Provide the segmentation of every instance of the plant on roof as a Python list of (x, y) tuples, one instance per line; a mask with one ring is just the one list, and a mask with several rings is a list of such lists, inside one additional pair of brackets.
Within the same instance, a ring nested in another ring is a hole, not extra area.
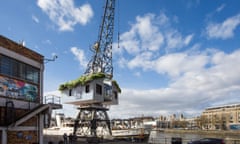
[[(103, 73), (92, 73), (94, 74), (84, 75), (75, 80), (70, 81), (60, 85), (59, 88), (60, 91), (63, 91), (67, 89), (71, 89), (77, 87), (79, 85), (85, 85), (86, 83), (96, 79), (103, 78), (104, 78), (107, 76)], [(112, 82), (116, 87), (119, 93), (120, 92), (121, 94), (121, 90), (118, 84), (114, 79)]]
[(94, 74), (84, 75), (75, 80), (70, 81), (60, 85), (59, 88), (60, 91), (62, 91), (66, 89), (71, 89), (78, 86), (79, 85), (85, 85), (86, 83), (96, 79), (103, 78), (105, 78), (106, 77), (104, 73), (92, 73)]
[(113, 80), (112, 82), (116, 87), (119, 93), (121, 93), (121, 90), (116, 80)]

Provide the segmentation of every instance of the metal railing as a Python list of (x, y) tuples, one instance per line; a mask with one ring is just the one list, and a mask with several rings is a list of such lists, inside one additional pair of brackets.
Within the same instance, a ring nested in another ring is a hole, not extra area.
[(60, 96), (52, 95), (48, 95), (44, 97), (44, 104), (61, 104), (61, 97)]
[[(175, 139), (170, 137), (159, 138), (153, 137), (149, 137), (148, 143), (151, 144), (187, 144), (192, 141), (197, 140), (195, 139), (185, 139), (181, 138), (177, 141), (172, 140)], [(225, 143), (226, 144), (240, 144), (240, 139), (224, 139)]]

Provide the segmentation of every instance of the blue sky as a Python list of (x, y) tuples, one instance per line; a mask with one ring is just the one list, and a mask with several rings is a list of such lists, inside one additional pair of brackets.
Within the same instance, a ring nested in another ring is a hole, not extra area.
[[(199, 115), (206, 107), (240, 102), (240, 69), (239, 65), (240, 61), (240, 2), (237, 0), (214, 0), (210, 1), (202, 0), (151, 0), (122, 0), (116, 2), (115, 28), (113, 53), (114, 79), (117, 80), (122, 89), (120, 97), (120, 104), (117, 106), (112, 106), (109, 112), (112, 118), (148, 115), (158, 116), (163, 115), (178, 114), (182, 113), (189, 116)], [(89, 48), (97, 40), (104, 2), (103, 0), (56, 0), (18, 1), (9, 0), (0, 2), (0, 34), (5, 36), (17, 42), (24, 41), (27, 47), (41, 54), (47, 58), (57, 55), (58, 59), (54, 62), (50, 62), (45, 65), (44, 82), (44, 94), (55, 93), (61, 83), (78, 78), (84, 73), (86, 66), (92, 55)], [(70, 116), (75, 116), (75, 112), (71, 110), (72, 106), (66, 106), (63, 111)], [(117, 48), (118, 43), (117, 36), (118, 31), (120, 34), (119, 48)]]

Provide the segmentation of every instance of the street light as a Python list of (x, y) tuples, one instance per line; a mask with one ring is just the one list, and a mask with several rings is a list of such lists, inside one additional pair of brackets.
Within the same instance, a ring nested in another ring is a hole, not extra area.
[(44, 63), (47, 63), (51, 61), (55, 61), (58, 57), (55, 53), (51, 59), (46, 59), (48, 58), (44, 59)]

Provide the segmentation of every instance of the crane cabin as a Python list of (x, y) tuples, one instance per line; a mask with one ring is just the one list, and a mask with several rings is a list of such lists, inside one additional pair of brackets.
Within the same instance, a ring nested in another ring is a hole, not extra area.
[(93, 74), (82, 76), (79, 79), (68, 82), (60, 86), (59, 90), (62, 91), (63, 94), (67, 96), (74, 96), (76, 100), (75, 101), (67, 102), (67, 104), (82, 105), (90, 104), (99, 103), (106, 105), (117, 105), (118, 103), (118, 95), (121, 91), (116, 81), (110, 79), (105, 76), (105, 74), (101, 73), (96, 73), (98, 74)]

